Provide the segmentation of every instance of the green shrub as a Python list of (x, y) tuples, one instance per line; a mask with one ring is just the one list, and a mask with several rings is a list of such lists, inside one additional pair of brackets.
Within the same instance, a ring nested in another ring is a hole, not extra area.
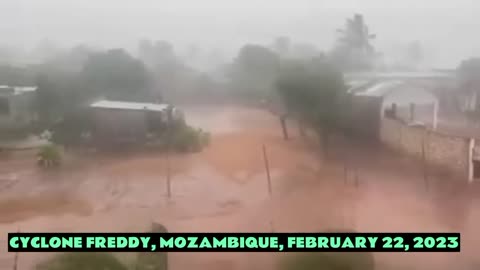
[(209, 144), (210, 136), (207, 132), (205, 132), (201, 129), (194, 128), (190, 126), (186, 125), (180, 125), (175, 127), (172, 131), (170, 135), (171, 143), (172, 150), (183, 152), (197, 152), (202, 150), (202, 148)]
[(69, 253), (58, 255), (36, 266), (36, 270), (128, 270), (126, 266), (121, 263), (114, 255), (106, 253)]
[(166, 227), (162, 224), (158, 223), (152, 223), (152, 224), (151, 228), (152, 227), (150, 232), (155, 233), (168, 233), (168, 231)]
[(61, 155), (59, 149), (54, 145), (48, 145), (41, 147), (37, 155), (38, 160), (38, 164), (43, 167), (52, 167), (59, 166), (61, 162)]
[(210, 143), (210, 134), (202, 129), (192, 127), (187, 125), (184, 120), (181, 118), (173, 121), (169, 127), (164, 127), (163, 132), (157, 132), (149, 134), (150, 139), (148, 144), (150, 148), (164, 151), (168, 149), (171, 151), (187, 153), (185, 152), (197, 152), (201, 150)]
[(63, 118), (57, 122), (51, 127), (53, 132), (52, 141), (57, 144), (68, 146), (80, 145), (85, 142), (85, 138), (81, 135), (86, 133), (90, 133), (93, 128), (93, 121), (90, 114), (87, 110), (73, 110), (73, 111), (66, 113)]

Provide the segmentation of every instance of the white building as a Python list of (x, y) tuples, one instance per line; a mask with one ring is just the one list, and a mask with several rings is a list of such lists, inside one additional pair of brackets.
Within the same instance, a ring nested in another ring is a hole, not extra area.
[(36, 118), (36, 114), (34, 109), (35, 93), (38, 87), (19, 87), (0, 85), (0, 129), (4, 130), (8, 130), (20, 128), (23, 128), (31, 124)]
[(451, 73), (437, 72), (399, 72), (395, 73), (360, 73), (347, 75), (347, 83), (350, 87), (349, 92), (355, 96), (369, 97), (376, 98), (381, 101), (380, 118), (385, 117), (385, 112), (393, 107), (396, 107), (396, 116), (408, 123), (414, 122), (416, 123), (420, 122), (435, 129), (437, 127), (439, 100), (434, 91), (444, 86), (446, 82), (451, 82), (453, 78)]

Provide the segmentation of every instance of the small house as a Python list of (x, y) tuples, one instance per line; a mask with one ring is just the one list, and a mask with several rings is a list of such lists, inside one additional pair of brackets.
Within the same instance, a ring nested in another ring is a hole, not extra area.
[(410, 81), (393, 79), (395, 80), (369, 80), (362, 83), (358, 82), (353, 83), (349, 91), (349, 123), (355, 132), (365, 137), (378, 139), (381, 121), (384, 117), (393, 117), (403, 121), (407, 124), (411, 124), (428, 126), (435, 129), (437, 124), (438, 104), (438, 99), (428, 88), (421, 84), (417, 84)]
[(20, 87), (0, 85), (0, 130), (12, 130), (26, 128), (36, 119), (36, 116), (34, 104), (37, 87)]
[(147, 103), (105, 100), (101, 100), (90, 104), (94, 126), (93, 135), (95, 139), (110, 142), (132, 142), (145, 140), (149, 134), (154, 132), (164, 127), (168, 120), (168, 114), (170, 110), (173, 115), (177, 115), (178, 111), (170, 105), (165, 104)]

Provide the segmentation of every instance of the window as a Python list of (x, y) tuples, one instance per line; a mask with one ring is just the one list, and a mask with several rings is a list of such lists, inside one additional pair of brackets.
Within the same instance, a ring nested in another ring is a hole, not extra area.
[(6, 98), (0, 98), (0, 115), (8, 115), (10, 112), (9, 100)]

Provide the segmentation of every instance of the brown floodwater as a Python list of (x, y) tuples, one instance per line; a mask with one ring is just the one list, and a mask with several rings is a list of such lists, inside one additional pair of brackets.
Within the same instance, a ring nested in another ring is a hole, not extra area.
[[(161, 153), (138, 153), (126, 155), (107, 156), (96, 153), (78, 154), (68, 166), (59, 173), (46, 173), (36, 168), (33, 156), (25, 154), (2, 158), (0, 162), (0, 230), (4, 238), (0, 240), (5, 247), (6, 233), (19, 230), (36, 232), (99, 231), (142, 231), (147, 229), (152, 221), (164, 223), (170, 231), (187, 232), (268, 232), (272, 230), (290, 232), (315, 232), (331, 229), (354, 229), (358, 231), (401, 232), (457, 231), (462, 233), (462, 253), (415, 254), (375, 253), (376, 269), (448, 269), (473, 270), (480, 261), (477, 257), (480, 237), (476, 230), (480, 224), (479, 190), (461, 188), (456, 184), (437, 184), (433, 178), (427, 191), (417, 165), (388, 153), (372, 149), (332, 143), (330, 147), (333, 154), (340, 148), (347, 152), (358, 168), (358, 186), (351, 174), (346, 182), (343, 163), (335, 159), (324, 162), (312, 145), (299, 138), (296, 125), (290, 125), (291, 141), (283, 141), (278, 119), (266, 112), (249, 108), (230, 106), (185, 108), (187, 121), (212, 133), (211, 145), (200, 153), (170, 156), (170, 163)], [(193, 269), (274, 269), (281, 254), (227, 253), (173, 253), (170, 261), (172, 270)], [(18, 270), (29, 270), (46, 255), (43, 254), (20, 254)], [(262, 150), (262, 145), (266, 146), (272, 177), (272, 196), (269, 196)], [(0, 250), (0, 269), (10, 269), (13, 263), (13, 255)], [(171, 174), (171, 198), (167, 197), (166, 173), (169, 165)]]

